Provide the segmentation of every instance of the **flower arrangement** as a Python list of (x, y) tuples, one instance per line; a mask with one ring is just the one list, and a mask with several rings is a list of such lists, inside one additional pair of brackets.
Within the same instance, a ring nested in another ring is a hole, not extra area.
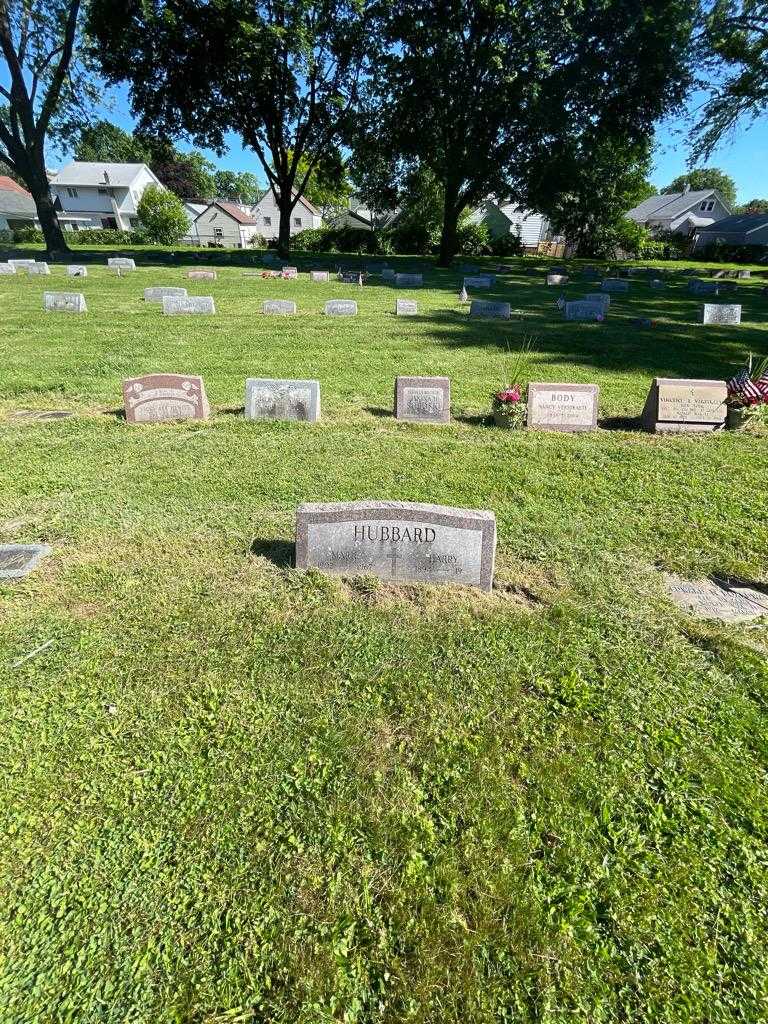
[(493, 418), (495, 425), (509, 429), (518, 429), (525, 426), (527, 411), (527, 388), (522, 382), (527, 369), (527, 362), (534, 345), (534, 339), (525, 337), (519, 351), (515, 353), (505, 375), (509, 383), (499, 390), (494, 392), (491, 397)]
[(738, 371), (727, 383), (728, 426), (737, 429), (758, 422), (768, 424), (768, 357), (762, 360), (754, 366), (751, 352), (747, 364)]

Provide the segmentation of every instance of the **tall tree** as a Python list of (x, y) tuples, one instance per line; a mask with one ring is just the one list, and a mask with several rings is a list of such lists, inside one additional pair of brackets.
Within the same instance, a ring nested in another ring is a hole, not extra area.
[(215, 173), (214, 177), (217, 197), (229, 201), (238, 202), (249, 205), (255, 205), (264, 191), (255, 175), (250, 172), (236, 172), (228, 170), (220, 170)]
[(309, 176), (325, 152), (342, 138), (372, 42), (367, 27), (366, 0), (218, 0), (215, 4), (202, 0), (130, 0), (116, 5), (113, 0), (92, 0), (89, 25), (104, 71), (111, 81), (129, 81), (132, 108), (145, 130), (178, 134), (181, 130), (198, 144), (222, 153), (227, 131), (239, 131), (244, 144), (253, 149), (275, 194), (280, 211), (279, 249), (286, 254), (289, 248), (291, 214), (297, 200), (307, 187)]
[(699, 37), (698, 57), (704, 85), (709, 89), (709, 98), (704, 113), (691, 132), (691, 161), (709, 158), (720, 142), (742, 124), (749, 126), (768, 111), (768, 2), (764, 0), (715, 0), (705, 15), (703, 27)]
[(151, 159), (150, 148), (134, 136), (106, 120), (100, 120), (91, 125), (86, 125), (81, 132), (75, 151), (75, 160), (97, 162), (149, 163)]
[(59, 224), (46, 172), (45, 145), (49, 139), (69, 137), (83, 118), (84, 109), (97, 98), (95, 81), (82, 50), (82, 19), (81, 0), (0, 0), (0, 68), (4, 64), (8, 86), (0, 85), (0, 160), (22, 179), (34, 199), (49, 253), (69, 251)]
[(687, 172), (677, 177), (661, 190), (661, 194), (672, 194), (682, 192), (686, 186), (691, 190), (717, 189), (723, 197), (728, 205), (732, 207), (736, 204), (736, 184), (732, 177), (718, 168), (699, 168)]
[(459, 220), (463, 210), (491, 193), (521, 195), (539, 171), (530, 158), (532, 151), (543, 156), (563, 142), (609, 135), (625, 144), (636, 144), (649, 136), (656, 119), (681, 101), (687, 85), (688, 49), (696, 0), (564, 0), (554, 5), (535, 0), (435, 0), (426, 7), (421, 0), (393, 0), (380, 6), (386, 51), (367, 97), (363, 124), (383, 149), (423, 163), (443, 186), (444, 204), (440, 262), (445, 266), (457, 250)]
[(768, 199), (755, 198), (750, 200), (742, 206), (736, 212), (743, 214), (764, 214), (768, 213)]

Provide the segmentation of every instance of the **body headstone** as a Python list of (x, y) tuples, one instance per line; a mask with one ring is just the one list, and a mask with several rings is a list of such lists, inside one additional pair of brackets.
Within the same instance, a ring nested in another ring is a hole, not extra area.
[(87, 267), (83, 265), (68, 265), (66, 269), (67, 276), (72, 277), (87, 277), (88, 275)]
[(246, 382), (245, 405), (245, 418), (257, 420), (294, 420), (315, 422), (320, 419), (320, 386), (318, 380), (262, 379), (249, 378)]
[(161, 304), (165, 296), (186, 298), (188, 293), (186, 288), (177, 287), (155, 286), (144, 289), (144, 298), (145, 302)]
[(464, 584), (488, 591), (492, 588), (496, 542), (495, 514), (485, 510), (469, 510), (435, 505), (393, 501), (361, 501), (300, 505), (296, 517), (296, 568), (302, 569), (314, 568), (333, 575), (372, 575), (392, 583), (411, 582)]
[(474, 318), (495, 319), (501, 319), (508, 320), (511, 316), (511, 308), (510, 303), (479, 300), (473, 300), (470, 305), (470, 317)]
[(565, 432), (584, 432), (596, 429), (597, 421), (599, 387), (595, 384), (582, 384), (531, 382), (528, 387), (527, 420), (527, 428)]
[(45, 292), (43, 298), (43, 303), (45, 311), (76, 313), (83, 313), (87, 312), (86, 300), (82, 293), (66, 292)]
[(395, 403), (394, 414), (396, 419), (415, 422), (449, 423), (450, 419), (450, 380), (446, 377), (397, 376), (395, 383)]
[(310, 272), (310, 281), (313, 283), (327, 283), (330, 279), (330, 273), (327, 271), (319, 271), (315, 270)]
[(30, 574), (36, 567), (41, 559), (49, 555), (52, 549), (46, 544), (24, 544), (12, 543), (0, 545), (0, 579), (20, 579)]
[(208, 420), (210, 410), (202, 378), (198, 376), (159, 373), (123, 380), (123, 388), (126, 422), (131, 423), (162, 422), (187, 419)]
[(348, 316), (357, 315), (358, 310), (356, 301), (352, 300), (340, 300), (330, 300), (325, 303), (325, 315), (334, 316)]
[(628, 280), (613, 278), (607, 278), (602, 281), (601, 289), (606, 292), (623, 293), (629, 291), (630, 283)]
[(186, 275), (187, 279), (200, 280), (213, 280), (217, 279), (217, 272), (214, 270), (189, 270)]
[(737, 325), (741, 323), (742, 306), (737, 304), (722, 304), (704, 303), (701, 307), (699, 317), (699, 322), (703, 324), (730, 325)]
[(215, 308), (214, 299), (209, 296), (189, 296), (185, 297), (165, 296), (162, 299), (163, 315), (183, 315), (188, 314), (211, 315), (215, 314)]
[(418, 305), (416, 300), (404, 299), (397, 299), (395, 311), (397, 316), (413, 316), (418, 315)]
[(398, 287), (417, 287), (422, 285), (423, 281), (423, 275), (419, 273), (397, 273), (395, 276), (395, 285)]
[(642, 415), (642, 425), (645, 430), (662, 433), (708, 432), (723, 429), (727, 412), (727, 388), (724, 381), (712, 380), (656, 378), (653, 382)]
[(265, 300), (262, 304), (262, 313), (269, 315), (291, 315), (296, 314), (296, 305), (295, 301), (283, 300)]

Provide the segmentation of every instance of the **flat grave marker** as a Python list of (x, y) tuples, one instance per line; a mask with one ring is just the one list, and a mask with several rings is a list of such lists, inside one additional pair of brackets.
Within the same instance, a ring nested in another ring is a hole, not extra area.
[(413, 422), (450, 423), (450, 379), (445, 377), (399, 376), (395, 379), (395, 403), (394, 414), (396, 419)]
[(82, 293), (66, 292), (44, 292), (43, 299), (44, 309), (48, 312), (87, 313), (86, 299)]
[(594, 430), (597, 425), (599, 387), (595, 384), (531, 382), (528, 386), (527, 425), (529, 429), (549, 430), (563, 432), (582, 432)]
[(314, 568), (332, 575), (370, 575), (391, 583), (416, 582), (434, 584), (450, 583), (472, 586), (489, 592), (492, 587), (496, 544), (496, 525), (494, 513), (486, 510), (471, 510), (428, 504), (393, 501), (350, 502), (301, 504), (296, 513), (296, 568), (303, 569)]
[(336, 299), (327, 301), (324, 308), (326, 316), (350, 316), (357, 315), (358, 311), (357, 302), (353, 300), (340, 300)]
[(397, 299), (396, 302), (395, 312), (397, 316), (413, 316), (418, 315), (418, 304), (416, 300), (406, 299)]
[(32, 543), (33, 544), (21, 544), (13, 543), (0, 545), (0, 580), (7, 579), (20, 579), (30, 574), (37, 566), (41, 559), (51, 554), (52, 549), (49, 545)]
[(668, 594), (675, 604), (683, 610), (697, 617), (731, 623), (737, 623), (768, 615), (768, 594), (738, 583), (719, 582), (715, 580), (687, 581), (669, 573), (665, 578), (665, 587)]
[(246, 381), (245, 404), (245, 418), (253, 420), (289, 420), (315, 422), (320, 419), (320, 386), (318, 380), (266, 379), (250, 378)]
[(209, 419), (210, 410), (202, 378), (198, 376), (160, 373), (123, 380), (123, 391), (126, 421), (132, 424), (190, 419), (205, 420)]
[(472, 300), (470, 307), (470, 318), (498, 319), (509, 320), (511, 316), (511, 307), (510, 303), (480, 300)]
[(162, 300), (162, 310), (164, 315), (215, 315), (215, 300), (209, 296), (188, 296), (184, 297), (164, 296)]
[(699, 316), (700, 324), (737, 325), (741, 323), (742, 306), (738, 304), (725, 304), (703, 303), (700, 309)]
[(214, 270), (191, 270), (187, 272), (186, 277), (193, 280), (217, 280), (217, 272)]
[(177, 287), (155, 286), (144, 289), (144, 302), (161, 304), (165, 296), (186, 298), (188, 295), (186, 288)]
[(710, 432), (724, 428), (727, 411), (727, 389), (725, 381), (690, 379), (654, 378), (642, 415), (642, 425), (645, 430), (661, 433)]

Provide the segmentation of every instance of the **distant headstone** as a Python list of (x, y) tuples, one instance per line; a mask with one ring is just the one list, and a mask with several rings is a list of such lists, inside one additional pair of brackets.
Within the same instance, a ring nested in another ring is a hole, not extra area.
[(495, 285), (496, 277), (493, 275), (464, 276), (463, 283), (464, 288), (485, 289), (489, 289)]
[(614, 278), (607, 278), (602, 281), (601, 287), (603, 291), (619, 293), (628, 292), (630, 287), (630, 282), (626, 280)]
[(579, 300), (569, 301), (564, 304), (564, 311), (565, 319), (569, 321), (593, 321), (601, 320), (607, 315), (607, 309), (603, 305), (590, 300)]
[(418, 305), (416, 300), (404, 299), (396, 299), (396, 309), (395, 311), (397, 316), (413, 316), (418, 315)]
[(330, 300), (325, 303), (325, 315), (334, 316), (348, 316), (357, 315), (358, 310), (356, 301), (352, 300), (340, 300)]
[(737, 325), (741, 323), (741, 317), (742, 309), (741, 305), (735, 304), (719, 304), (705, 303), (701, 305), (700, 314), (700, 323), (705, 324), (730, 325)]
[(742, 279), (747, 279), (751, 278), (751, 271), (747, 269), (737, 270), (737, 278)]
[(381, 276), (383, 281), (394, 281), (396, 276), (394, 269), (386, 268), (382, 271)]
[(653, 382), (642, 415), (642, 425), (645, 430), (662, 433), (709, 432), (723, 429), (726, 418), (727, 387), (724, 381), (710, 380), (655, 378)]
[(718, 295), (720, 286), (717, 281), (706, 281), (696, 278), (688, 280), (688, 290), (694, 294), (711, 294)]
[(583, 297), (584, 301), (588, 301), (601, 304), (606, 312), (610, 309), (611, 301), (610, 293), (598, 292), (596, 293), (588, 293)]
[(86, 300), (82, 293), (59, 292), (44, 292), (43, 298), (44, 302), (44, 310), (49, 311), (75, 313), (83, 313), (87, 312)]
[(198, 376), (159, 373), (123, 380), (123, 388), (126, 422), (131, 423), (159, 422), (188, 419), (208, 420), (210, 410), (202, 378)]
[(563, 286), (567, 285), (569, 280), (568, 275), (551, 273), (546, 276), (546, 282), (547, 286)]
[(0, 263), (0, 276), (14, 275), (18, 272), (15, 266), (8, 262)]
[(213, 297), (193, 296), (182, 297), (164, 296), (162, 299), (163, 315), (177, 315), (188, 314), (211, 315), (215, 314), (215, 306)]
[(318, 380), (292, 380), (258, 379), (249, 378), (246, 382), (245, 409), (245, 418), (256, 420), (294, 420), (315, 422), (320, 419), (320, 386)]
[(131, 271), (136, 269), (136, 265), (134, 259), (130, 258), (117, 257), (115, 258), (108, 258), (107, 263), (108, 268), (123, 271)]
[(527, 428), (567, 432), (582, 432), (596, 429), (597, 419), (599, 387), (595, 384), (546, 383), (532, 382), (528, 385)]
[(670, 597), (682, 610), (701, 618), (717, 620), (730, 623), (737, 623), (768, 615), (768, 594), (738, 583), (719, 582), (714, 580), (687, 581), (670, 574), (665, 577), (665, 587)]
[(650, 280), (649, 284), (652, 289), (662, 289), (666, 287), (665, 282), (660, 279), (656, 278)]
[(289, 315), (296, 314), (296, 305), (295, 301), (281, 300), (265, 300), (262, 304), (262, 313), (269, 315)]
[(30, 266), (34, 265), (36, 261), (33, 259), (9, 259), (7, 262), (18, 270), (19, 269), (26, 269)]
[(200, 280), (213, 280), (217, 279), (217, 272), (214, 270), (189, 270), (186, 275), (187, 279)]
[(87, 267), (83, 265), (68, 265), (66, 269), (67, 276), (74, 277), (87, 277), (88, 275)]
[(423, 275), (419, 273), (397, 273), (395, 276), (395, 285), (398, 287), (417, 287), (422, 285), (423, 281)]
[(49, 555), (52, 550), (50, 546), (43, 544), (13, 544), (0, 544), (0, 579), (17, 579), (25, 577), (35, 569), (41, 559)]
[(26, 268), (29, 275), (50, 275), (50, 268), (46, 262), (34, 262)]
[(284, 279), (296, 279), (298, 276), (298, 268), (294, 266), (287, 266), (282, 268), (282, 275)]
[(392, 583), (414, 582), (464, 584), (488, 591), (492, 589), (496, 541), (495, 514), (484, 510), (469, 510), (435, 505), (393, 501), (361, 501), (299, 505), (296, 516), (296, 568), (302, 569), (314, 568), (333, 575), (371, 575)]
[(327, 271), (310, 271), (310, 281), (313, 283), (327, 283), (330, 279), (330, 273)]
[(157, 286), (144, 289), (144, 298), (145, 302), (161, 304), (165, 296), (186, 298), (188, 293), (186, 288), (176, 287)]
[(417, 422), (425, 422), (446, 423), (450, 421), (450, 380), (446, 377), (432, 377), (398, 376), (395, 382), (395, 419)]
[(510, 319), (511, 313), (511, 308), (510, 303), (479, 300), (472, 300), (470, 307), (470, 317), (476, 318), (493, 319), (502, 319), (506, 320)]

